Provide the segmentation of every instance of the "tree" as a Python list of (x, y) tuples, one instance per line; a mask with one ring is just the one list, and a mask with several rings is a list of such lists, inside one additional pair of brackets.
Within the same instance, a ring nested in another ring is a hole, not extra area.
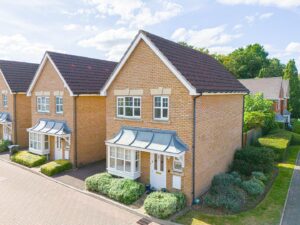
[(281, 63), (279, 59), (275, 58), (271, 58), (273, 59), (269, 59), (267, 65), (260, 70), (259, 75), (260, 78), (267, 77), (282, 77), (284, 74), (285, 65)]
[(247, 95), (245, 96), (244, 109), (245, 112), (252, 112), (257, 111), (265, 113), (271, 112), (272, 110), (273, 102), (264, 98), (263, 95), (264, 94), (259, 93), (258, 94), (252, 95), (253, 94)]
[(292, 117), (297, 118), (299, 118), (300, 116), (300, 85), (297, 68), (295, 62), (295, 60), (290, 60), (288, 63), (284, 72), (284, 79), (289, 79), (290, 93), (290, 97), (288, 103), (289, 109), (292, 115)]

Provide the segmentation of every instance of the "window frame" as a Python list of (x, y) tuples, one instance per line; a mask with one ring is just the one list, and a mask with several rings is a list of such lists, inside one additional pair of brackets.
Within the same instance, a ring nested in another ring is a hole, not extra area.
[[(182, 173), (184, 169), (184, 156), (182, 155), (183, 156), (175, 157), (174, 155), (172, 165), (174, 173), (175, 172), (177, 172)], [(181, 169), (177, 169), (175, 165), (177, 163), (181, 164)]]
[[(116, 103), (116, 114), (117, 118), (138, 119), (141, 119), (142, 109), (142, 101), (141, 96), (117, 96)], [(132, 98), (132, 106), (127, 106), (126, 105), (126, 98)], [(132, 116), (130, 116), (126, 115), (126, 108), (130, 108), (129, 107), (132, 109)], [(135, 113), (135, 109), (139, 109), (139, 116), (136, 116)], [(135, 100), (138, 99), (139, 101), (139, 106), (135, 106)], [(119, 109), (123, 109), (123, 114), (119, 114)], [(119, 100), (120, 100), (122, 99), (123, 104), (121, 105), (119, 105)]]
[[(29, 132), (29, 149), (33, 151), (43, 151), (41, 152), (49, 151), (49, 139), (48, 135), (41, 134), (33, 132)], [(46, 147), (47, 145), (47, 149)]]
[(2, 103), (4, 108), (8, 108), (8, 98), (7, 94), (2, 94)]
[[(161, 95), (157, 95), (153, 97), (153, 120), (160, 121), (168, 121), (169, 119), (170, 104), (170, 100), (169, 96)], [(156, 117), (155, 112), (156, 109), (160, 109), (160, 118)], [(168, 106), (167, 107), (163, 106), (163, 99), (167, 99)], [(156, 106), (156, 98), (160, 98), (160, 104), (161, 102), (160, 106)], [(167, 109), (167, 117), (163, 117), (163, 110), (166, 109)]]
[[(55, 96), (55, 108), (56, 114), (63, 114), (63, 96)], [(57, 101), (59, 100), (60, 102)], [(59, 109), (61, 110), (58, 110)]]
[(42, 113), (50, 113), (50, 97), (48, 96), (37, 96), (36, 99), (36, 104), (37, 112)]

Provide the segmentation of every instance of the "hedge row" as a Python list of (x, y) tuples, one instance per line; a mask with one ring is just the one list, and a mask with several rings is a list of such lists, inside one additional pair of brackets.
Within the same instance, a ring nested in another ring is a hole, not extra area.
[(68, 160), (56, 160), (51, 162), (50, 162), (42, 166), (41, 167), (41, 172), (46, 175), (51, 176), (53, 176), (54, 175), (70, 169), (72, 168), (72, 163)]
[(33, 154), (28, 152), (29, 151), (20, 151), (11, 156), (11, 160), (15, 162), (31, 168), (32, 167), (40, 166), (41, 165), (45, 163), (47, 159), (46, 160), (46, 156), (42, 156)]

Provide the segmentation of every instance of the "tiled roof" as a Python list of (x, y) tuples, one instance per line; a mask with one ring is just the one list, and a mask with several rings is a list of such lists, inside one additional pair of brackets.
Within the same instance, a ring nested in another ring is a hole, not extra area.
[(37, 70), (39, 65), (37, 64), (21, 62), (13, 61), (0, 60), (0, 69), (2, 72), (12, 92), (26, 92)]
[(144, 31), (140, 31), (144, 33), (159, 50), (171, 63), (185, 78), (193, 87), (195, 87), (198, 93), (209, 92), (249, 92), (226, 68), (214, 58), (206, 54), (202, 53), (198, 51), (163, 38), (149, 33)]
[[(263, 93), (265, 99), (275, 100), (280, 98), (280, 93), (283, 83), (283, 79), (280, 77), (269, 77), (271, 78), (267, 78), (247, 79), (241, 79), (239, 80), (244, 86), (248, 88), (251, 94), (262, 93)], [(287, 87), (283, 89), (283, 91), (288, 89), (288, 87)], [(283, 93), (284, 98), (286, 95), (286, 93)]]
[(90, 58), (59, 53), (51, 52), (47, 52), (53, 62), (74, 94), (98, 94), (100, 90), (112, 72), (115, 67), (117, 63), (115, 62), (108, 61)]

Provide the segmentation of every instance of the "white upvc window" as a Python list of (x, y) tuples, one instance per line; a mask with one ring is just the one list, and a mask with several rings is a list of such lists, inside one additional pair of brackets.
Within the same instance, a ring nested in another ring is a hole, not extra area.
[(57, 96), (55, 97), (56, 101), (55, 99), (56, 105), (56, 113), (58, 114), (62, 114), (63, 112), (63, 97), (61, 96)]
[(8, 107), (8, 96), (5, 94), (3, 94), (2, 97), (3, 103), (3, 107)]
[(42, 155), (47, 154), (49, 154), (49, 139), (48, 135), (41, 134), (35, 133), (29, 133), (29, 151), (34, 153)]
[(11, 141), (12, 137), (11, 139), (11, 131), (9, 127), (7, 126), (3, 126), (3, 139), (6, 140), (7, 140)]
[(123, 148), (117, 147), (108, 147), (108, 172), (117, 176), (119, 176), (131, 179), (137, 179), (140, 175), (140, 152), (138, 151)]
[(169, 118), (169, 97), (167, 96), (155, 96), (154, 99), (154, 119), (157, 120), (168, 120)]
[(37, 99), (37, 111), (42, 113), (46, 113), (50, 112), (49, 108), (50, 102), (50, 98), (45, 96), (38, 96)]
[(117, 117), (132, 118), (140, 118), (141, 116), (141, 97), (122, 96), (123, 97), (117, 97)]
[(178, 172), (183, 172), (184, 164), (184, 156), (179, 156), (177, 157), (173, 157), (173, 171)]

